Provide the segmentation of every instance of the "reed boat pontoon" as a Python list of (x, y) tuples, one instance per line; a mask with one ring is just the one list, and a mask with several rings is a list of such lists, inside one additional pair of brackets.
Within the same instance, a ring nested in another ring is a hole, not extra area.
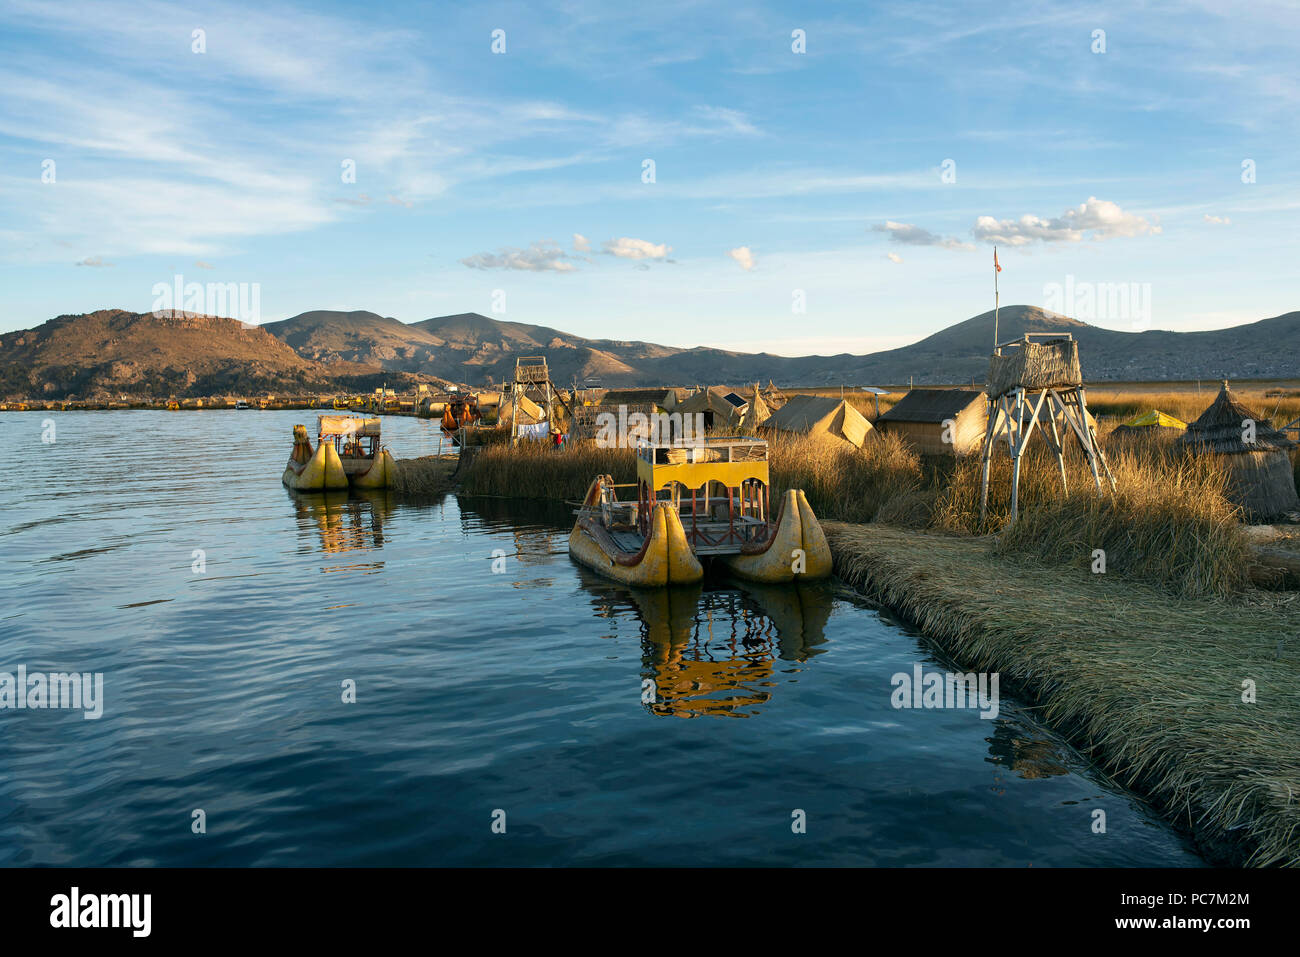
[(389, 486), (396, 466), (390, 452), (381, 443), (380, 419), (337, 415), (320, 415), (318, 419), (318, 446), (313, 450), (305, 425), (295, 425), (293, 450), (283, 476), (283, 483), (290, 488), (301, 491), (344, 490), (350, 488), (385, 488)]
[[(785, 492), (774, 517), (769, 499), (768, 443), (758, 438), (723, 436), (704, 438), (686, 446), (658, 445), (642, 440), (637, 447), (637, 483), (617, 486), (609, 475), (596, 476), (577, 512), (577, 519), (569, 541), (569, 553), (581, 563), (613, 579), (638, 587), (696, 583), (703, 578), (705, 561), (720, 560), (738, 577), (775, 583), (822, 578), (831, 573), (831, 553), (820, 526), (801, 489)], [(619, 489), (635, 489), (636, 500), (619, 500)]]

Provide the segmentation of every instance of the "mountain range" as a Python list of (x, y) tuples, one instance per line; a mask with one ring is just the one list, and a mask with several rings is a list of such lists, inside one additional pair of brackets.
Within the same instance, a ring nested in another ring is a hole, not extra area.
[[(370, 312), (314, 311), (255, 327), (229, 319), (181, 313), (157, 315), (109, 309), (85, 314), (59, 316), (33, 329), (0, 335), (0, 397), (68, 398), (120, 393), (160, 397), (263, 392), (357, 390), (382, 384), (401, 389), (418, 382), (482, 385), (510, 381), (518, 356), (546, 356), (555, 383), (618, 387), (746, 382), (771, 379), (786, 386), (917, 384), (983, 382), (994, 337), (993, 311), (967, 319), (904, 347), (874, 354), (788, 357), (702, 347), (687, 349), (637, 341), (585, 338), (550, 327), (497, 320), (474, 313), (437, 317), (409, 324)], [(1300, 376), (1300, 311), (1226, 329), (1200, 332), (1111, 331), (1031, 306), (1013, 305), (999, 310), (998, 337), (1002, 342), (1030, 332), (1071, 333), (1079, 342), (1085, 377), (1091, 381), (1151, 381), (1202, 378), (1291, 378)]]

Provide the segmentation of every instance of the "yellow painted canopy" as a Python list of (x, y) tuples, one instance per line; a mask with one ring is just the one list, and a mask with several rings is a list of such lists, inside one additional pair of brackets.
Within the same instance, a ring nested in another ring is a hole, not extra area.
[(365, 418), (361, 417), (332, 415), (318, 415), (318, 434), (322, 436), (331, 435), (380, 435), (381, 431), (380, 419), (376, 417)]
[(1131, 427), (1151, 427), (1158, 426), (1163, 427), (1185, 429), (1187, 424), (1172, 416), (1157, 410), (1152, 410), (1136, 417), (1124, 425)]

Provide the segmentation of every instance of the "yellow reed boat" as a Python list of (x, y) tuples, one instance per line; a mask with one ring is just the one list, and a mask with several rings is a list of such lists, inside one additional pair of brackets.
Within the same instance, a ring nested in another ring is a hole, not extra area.
[[(831, 552), (820, 526), (801, 489), (785, 492), (774, 517), (769, 502), (768, 449), (764, 440), (745, 437), (707, 437), (681, 447), (640, 442), (637, 448), (637, 483), (618, 486), (609, 475), (596, 476), (579, 508), (569, 543), (571, 557), (598, 572), (628, 585), (649, 587), (697, 583), (704, 577), (704, 561), (719, 560), (736, 576), (761, 582), (780, 583), (821, 578), (831, 574)], [(619, 489), (636, 488), (636, 500), (619, 500)]]
[(305, 425), (294, 426), (294, 447), (283, 475), (283, 483), (290, 488), (301, 491), (323, 491), (353, 488), (372, 489), (389, 487), (395, 470), (395, 462), (390, 452), (381, 443), (380, 419), (337, 415), (320, 415), (318, 419), (318, 444), (313, 450)]

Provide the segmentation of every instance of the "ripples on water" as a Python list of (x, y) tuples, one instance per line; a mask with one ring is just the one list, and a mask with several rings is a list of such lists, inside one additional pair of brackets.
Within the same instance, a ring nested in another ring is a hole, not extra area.
[[(702, 588), (639, 594), (577, 568), (568, 558), (566, 508), (453, 497), (414, 503), (384, 493), (302, 496), (285, 491), (279, 479), (300, 412), (199, 412), (4, 413), (0, 434), (23, 479), (0, 490), (0, 671), (103, 671), (106, 713), (98, 722), (64, 711), (0, 711), (0, 863), (100, 865), (515, 864), (1195, 865), (1195, 854), (1130, 795), (1108, 784), (1004, 694), (997, 721), (970, 711), (894, 711), (889, 702), (894, 672), (947, 669), (915, 634), (831, 583), (787, 589), (711, 580)], [(437, 440), (432, 423), (388, 418), (385, 437), (399, 458), (429, 453)], [(207, 834), (191, 834), (193, 809), (206, 811)], [(1093, 808), (1106, 810), (1107, 833), (1091, 833)], [(356, 681), (357, 703), (341, 703), (341, 682)], [(793, 810), (807, 813), (807, 834), (791, 833)], [(492, 812), (506, 811), (507, 834), (491, 833)], [(56, 443), (40, 443), (45, 418), (56, 421)], [(505, 554), (504, 573), (493, 573), (493, 552)]]

